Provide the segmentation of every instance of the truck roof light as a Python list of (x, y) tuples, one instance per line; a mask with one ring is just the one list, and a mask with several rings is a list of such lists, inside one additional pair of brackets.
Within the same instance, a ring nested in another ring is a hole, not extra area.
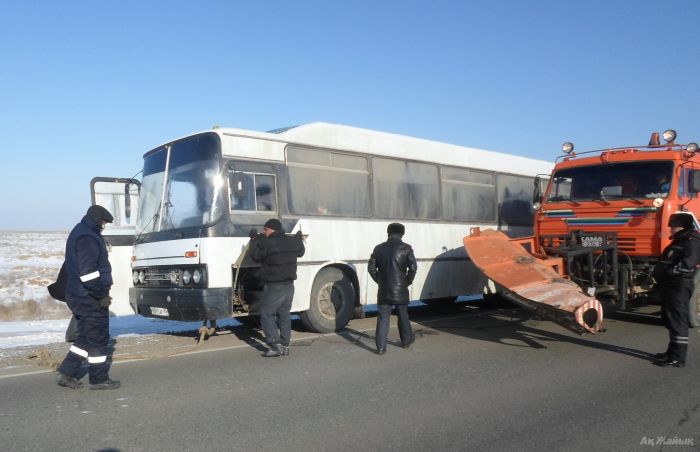
[(692, 154), (698, 151), (698, 144), (694, 142), (690, 142), (686, 147), (686, 150), (690, 153)]
[(570, 142), (566, 142), (562, 145), (562, 149), (566, 154), (570, 154), (573, 152), (574, 148), (574, 144)]
[(666, 143), (673, 144), (674, 140), (675, 140), (677, 135), (675, 130), (671, 129), (667, 129), (663, 134), (663, 138)]
[(658, 132), (653, 132), (650, 138), (649, 145), (650, 146), (658, 146), (660, 145), (659, 134)]

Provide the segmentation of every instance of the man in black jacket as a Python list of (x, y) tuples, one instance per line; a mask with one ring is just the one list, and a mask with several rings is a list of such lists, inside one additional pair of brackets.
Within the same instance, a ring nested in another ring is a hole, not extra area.
[(300, 231), (294, 236), (286, 236), (280, 221), (274, 218), (267, 221), (264, 226), (263, 234), (257, 234), (253, 229), (251, 233), (250, 256), (255, 262), (261, 262), (261, 276), (265, 282), (263, 293), (260, 303), (260, 319), (266, 342), (269, 348), (262, 356), (268, 357), (285, 356), (289, 354), (289, 344), (291, 336), (291, 321), (290, 314), (294, 291), (294, 280), (296, 280), (297, 258), (304, 255), (305, 249)]
[(413, 282), (417, 269), (417, 265), (412, 248), (409, 244), (403, 242), (402, 238), (405, 232), (405, 227), (399, 223), (392, 223), (387, 227), (388, 240), (376, 246), (368, 262), (368, 271), (373, 280), (378, 283), (378, 293), (377, 297), (378, 309), (376, 332), (376, 341), (377, 353), (381, 355), (385, 353), (390, 316), (394, 306), (396, 307), (400, 339), (403, 347), (408, 348), (415, 340), (408, 315), (409, 292), (407, 287)]
[(111, 269), (105, 242), (101, 235), (104, 225), (113, 221), (112, 215), (102, 206), (92, 205), (79, 223), (72, 230), (67, 240), (65, 254), (65, 296), (67, 304), (76, 319), (79, 333), (58, 371), (57, 385), (79, 390), (84, 385), (77, 378), (83, 361), (88, 360), (90, 389), (115, 389), (120, 387), (120, 382), (112, 380), (108, 377), (109, 365), (107, 354), (109, 335), (109, 314), (108, 310), (111, 300), (109, 293), (112, 283)]
[(689, 302), (694, 289), (694, 275), (700, 263), (700, 234), (695, 230), (693, 217), (689, 214), (678, 213), (670, 216), (668, 225), (671, 229), (672, 241), (670, 245), (665, 248), (654, 271), (654, 276), (660, 288), (662, 298), (662, 318), (666, 327), (669, 331), (669, 343), (666, 352), (657, 354), (658, 364), (663, 367), (685, 367), (689, 338)]

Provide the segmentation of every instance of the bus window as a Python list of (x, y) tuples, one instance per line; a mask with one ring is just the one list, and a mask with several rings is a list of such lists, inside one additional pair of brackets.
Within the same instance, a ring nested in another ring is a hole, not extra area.
[(386, 218), (435, 219), (439, 217), (440, 204), (438, 170), (434, 165), (381, 158), (373, 158), (374, 193), (376, 216)]
[(290, 208), (295, 214), (324, 216), (328, 215), (366, 217), (370, 216), (369, 178), (368, 163), (365, 157), (304, 148), (289, 145), (287, 152), (289, 175), (289, 198)]
[(533, 221), (534, 210), (532, 204), (531, 188), (533, 184), (533, 178), (527, 177), (502, 174), (497, 174), (499, 214), (499, 224), (510, 225), (528, 226), (532, 225)]
[(496, 189), (493, 174), (457, 168), (442, 167), (442, 186), (443, 216), (446, 220), (461, 221), (496, 221)]
[(258, 211), (276, 211), (274, 176), (268, 175), (261, 175), (259, 174), (255, 176), (256, 207)]
[(238, 211), (248, 211), (252, 212), (259, 211), (269, 212), (276, 211), (275, 183), (274, 176), (261, 174), (237, 172), (233, 172), (229, 177), (230, 198), (231, 204), (231, 210)]

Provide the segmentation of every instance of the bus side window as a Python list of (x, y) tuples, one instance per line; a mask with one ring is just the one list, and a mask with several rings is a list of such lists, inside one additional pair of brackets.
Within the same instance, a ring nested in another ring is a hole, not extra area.
[(276, 211), (276, 202), (274, 176), (257, 174), (255, 178), (256, 206), (258, 211)]
[(230, 176), (231, 210), (255, 210), (255, 195), (253, 175), (237, 172)]

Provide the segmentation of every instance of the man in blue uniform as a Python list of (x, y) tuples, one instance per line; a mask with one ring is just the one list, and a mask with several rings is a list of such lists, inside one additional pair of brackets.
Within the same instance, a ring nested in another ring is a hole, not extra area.
[(400, 339), (403, 347), (407, 348), (415, 341), (408, 314), (409, 292), (408, 288), (412, 283), (417, 271), (417, 265), (412, 248), (409, 244), (403, 242), (402, 238), (405, 232), (405, 227), (399, 223), (390, 223), (387, 228), (388, 240), (375, 247), (368, 262), (368, 271), (373, 280), (378, 284), (377, 304), (378, 308), (378, 313), (376, 329), (376, 340), (377, 354), (382, 355), (386, 352), (386, 347), (390, 316), (394, 306), (396, 307)]
[(663, 367), (684, 367), (686, 363), (687, 350), (689, 342), (689, 307), (690, 299), (694, 289), (694, 275), (700, 263), (700, 234), (695, 230), (693, 217), (688, 213), (677, 213), (670, 216), (668, 225), (671, 229), (672, 241), (664, 250), (654, 271), (654, 277), (660, 286), (660, 292), (662, 296), (662, 318), (666, 327), (669, 331), (669, 342), (666, 352), (657, 354), (658, 364)]
[(76, 320), (79, 333), (58, 371), (57, 385), (79, 390), (84, 384), (77, 379), (82, 363), (87, 359), (89, 366), (89, 377), (90, 389), (118, 389), (121, 383), (108, 378), (109, 364), (107, 360), (107, 352), (109, 337), (109, 315), (108, 308), (111, 302), (109, 292), (112, 284), (111, 267), (109, 261), (105, 242), (101, 235), (104, 225), (113, 221), (112, 215), (102, 206), (92, 205), (79, 223), (72, 230), (67, 240), (65, 255), (66, 283), (66, 301)]

